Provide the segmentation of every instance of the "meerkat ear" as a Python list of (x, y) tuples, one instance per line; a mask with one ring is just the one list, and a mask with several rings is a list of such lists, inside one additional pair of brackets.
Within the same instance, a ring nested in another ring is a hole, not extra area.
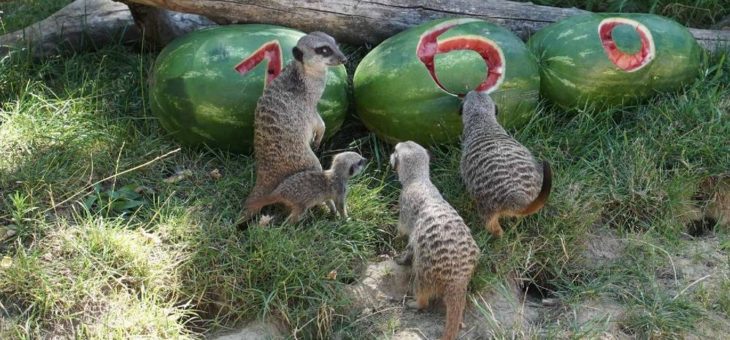
[(499, 114), (499, 109), (497, 105), (495, 103), (494, 105), (494, 110), (495, 116), (498, 116)]
[(302, 62), (303, 60), (303, 53), (297, 46), (293, 47), (292, 52), (294, 57), (297, 61)]
[(464, 102), (462, 101), (459, 107), (458, 112), (459, 116), (463, 116)]

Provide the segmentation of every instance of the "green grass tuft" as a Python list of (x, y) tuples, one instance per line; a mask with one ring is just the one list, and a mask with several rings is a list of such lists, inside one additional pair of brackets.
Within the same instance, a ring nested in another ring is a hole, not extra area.
[[(316, 208), (302, 224), (238, 230), (231, 225), (253, 181), (252, 157), (207, 149), (178, 149), (146, 106), (146, 78), (155, 56), (115, 46), (88, 53), (35, 61), (17, 53), (0, 61), (0, 306), (0, 338), (107, 337), (197, 338), (231, 328), (253, 319), (273, 320), (297, 338), (325, 338), (338, 334), (362, 336), (358, 314), (343, 289), (358, 279), (364, 263), (404, 249), (404, 240), (396, 237), (398, 184), (387, 160), (392, 148), (370, 134), (351, 116), (320, 157), (326, 166), (334, 154), (344, 149), (360, 151), (371, 161), (365, 172), (352, 180), (348, 202), (351, 219), (343, 222)], [(562, 302), (540, 317), (544, 334), (560, 337), (596, 337), (608, 332), (622, 332), (641, 337), (682, 337), (705, 332), (705, 319), (726, 322), (730, 304), (727, 225), (714, 224), (697, 237), (687, 227), (715, 194), (702, 188), (709, 178), (726, 178), (729, 167), (730, 54), (720, 53), (707, 58), (697, 82), (633, 107), (567, 113), (546, 103), (528, 125), (513, 134), (539, 157), (550, 161), (555, 175), (549, 204), (537, 215), (504, 221), (505, 237), (495, 240), (484, 229), (458, 176), (459, 147), (447, 146), (432, 151), (432, 180), (470, 225), (483, 254), (470, 291), (500, 287), (508, 277), (519, 279), (532, 305), (544, 298)], [(617, 318), (601, 317), (586, 321), (570, 316), (594, 300), (608, 300), (623, 313)], [(543, 333), (499, 326), (499, 334), (529, 336)], [(595, 244), (620, 244), (595, 256)], [(114, 175), (169, 153), (151, 164), (118, 176)], [(350, 46), (348, 54), (356, 59), (367, 50)], [(396, 330), (400, 325), (391, 319), (383, 329)], [(164, 181), (176, 174), (182, 174), (179, 181)], [(698, 20), (694, 13), (681, 20)], [(692, 252), (701, 245), (704, 252)]]

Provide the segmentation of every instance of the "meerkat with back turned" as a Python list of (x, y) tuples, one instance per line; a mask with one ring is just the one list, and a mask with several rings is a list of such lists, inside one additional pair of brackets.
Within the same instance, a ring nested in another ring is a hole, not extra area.
[(396, 260), (397, 264), (413, 266), (416, 301), (408, 306), (422, 309), (427, 307), (431, 297), (442, 296), (446, 307), (446, 323), (443, 339), (455, 339), (459, 331), (466, 303), (467, 288), (477, 262), (480, 252), (467, 226), (457, 212), (443, 197), (430, 180), (429, 169), (429, 157), (425, 149), (416, 143), (408, 141), (396, 145), (395, 150), (390, 159), (391, 166), (395, 169), (402, 187), (400, 198), (399, 233), (409, 235), (408, 247)]
[(498, 238), (503, 232), (498, 220), (502, 216), (525, 216), (536, 212), (543, 207), (549, 196), (551, 189), (551, 170), (547, 160), (540, 163), (535, 159), (529, 150), (509, 135), (497, 120), (498, 109), (489, 95), (483, 92), (471, 91), (465, 97), (460, 112), (463, 121), (462, 152), (460, 171), (468, 192), (476, 202), (479, 213), (484, 220), (487, 230)]
[(287, 178), (270, 194), (250, 202), (246, 208), (250, 211), (257, 212), (266, 205), (281, 203), (289, 208), (290, 214), (286, 221), (293, 223), (298, 222), (307, 209), (324, 202), (333, 201), (341, 218), (347, 218), (346, 198), (347, 192), (347, 181), (352, 177), (358, 174), (365, 167), (366, 159), (354, 152), (344, 152), (336, 155), (333, 159), (330, 169), (325, 171), (306, 171), (295, 174)]
[[(318, 148), (324, 136), (325, 125), (317, 110), (317, 104), (321, 97), (325, 87), (328, 67), (340, 65), (347, 60), (332, 37), (322, 32), (312, 32), (301, 38), (293, 49), (294, 58), (267, 87), (257, 103), (254, 122), (254, 151), (256, 180), (253, 188), (247, 198), (244, 207), (273, 191), (282, 181), (296, 173), (304, 171), (322, 171), (322, 167), (311, 147)], [(255, 214), (245, 209), (239, 223), (249, 219)], [(331, 201), (327, 203), (334, 214), (335, 208)]]

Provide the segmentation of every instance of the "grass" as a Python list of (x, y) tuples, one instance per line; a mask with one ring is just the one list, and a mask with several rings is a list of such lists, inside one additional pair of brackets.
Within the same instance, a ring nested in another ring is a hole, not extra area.
[(25, 27), (34, 23), (40, 19), (47, 17), (73, 1), (71, 0), (15, 0), (13, 1), (0, 2), (0, 34), (11, 32)]
[[(0, 314), (0, 338), (107, 337), (198, 338), (256, 319), (273, 320), (294, 338), (363, 337), (363, 330), (343, 288), (357, 280), (364, 263), (380, 254), (402, 250), (404, 241), (395, 238), (398, 186), (386, 160), (391, 148), (365, 132), (353, 117), (326, 148), (322, 158), (327, 164), (335, 149), (354, 149), (373, 160), (364, 173), (354, 179), (348, 202), (352, 219), (344, 223), (317, 212), (301, 225), (238, 230), (230, 226), (252, 182), (252, 158), (211, 149), (181, 149), (167, 136), (147, 107), (145, 82), (155, 54), (111, 46), (95, 52), (33, 61), (18, 53), (0, 61)], [(702, 185), (709, 178), (723, 178), (729, 169), (730, 54), (720, 53), (708, 57), (696, 82), (676, 92), (660, 95), (641, 105), (597, 111), (564, 112), (545, 103), (538, 115), (514, 135), (542, 158), (550, 159), (556, 178), (548, 207), (538, 215), (505, 223), (505, 238), (493, 240), (482, 228), (457, 175), (459, 151), (454, 145), (433, 150), (432, 178), (472, 227), (484, 255), (472, 284), (472, 292), (500, 285), (506, 277), (519, 276), (533, 301), (545, 298), (561, 300), (562, 306), (542, 315), (540, 336), (594, 337), (613, 330), (606, 318), (585, 322), (567, 319), (587, 301), (608, 299), (624, 310), (618, 321), (620, 331), (642, 338), (673, 338), (702, 333), (727, 323), (730, 289), (727, 264), (728, 227), (711, 223), (703, 235), (689, 236), (686, 226), (713, 196)], [(585, 254), (596, 234), (609, 234), (619, 245), (608, 259), (596, 260)], [(716, 272), (706, 279), (690, 269), (715, 264)], [(153, 160), (151, 164), (118, 176), (114, 175)], [(536, 334), (501, 328), (502, 334)], [(175, 174), (184, 174), (179, 182), (164, 181)], [(209, 175), (215, 169), (223, 175), (219, 178)]]

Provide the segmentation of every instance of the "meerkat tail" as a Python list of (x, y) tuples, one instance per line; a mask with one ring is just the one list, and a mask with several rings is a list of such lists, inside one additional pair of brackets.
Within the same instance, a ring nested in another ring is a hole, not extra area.
[(543, 163), (543, 178), (540, 192), (534, 201), (528, 205), (525, 209), (520, 212), (521, 215), (528, 215), (536, 212), (542, 208), (547, 200), (550, 194), (552, 185), (552, 172), (548, 161), (544, 160)]
[(456, 339), (461, 327), (461, 324), (463, 320), (463, 315), (466, 303), (466, 293), (468, 282), (459, 282), (451, 286), (445, 290), (443, 298), (446, 309), (446, 323), (444, 333), (442, 339), (445, 340), (452, 340)]

